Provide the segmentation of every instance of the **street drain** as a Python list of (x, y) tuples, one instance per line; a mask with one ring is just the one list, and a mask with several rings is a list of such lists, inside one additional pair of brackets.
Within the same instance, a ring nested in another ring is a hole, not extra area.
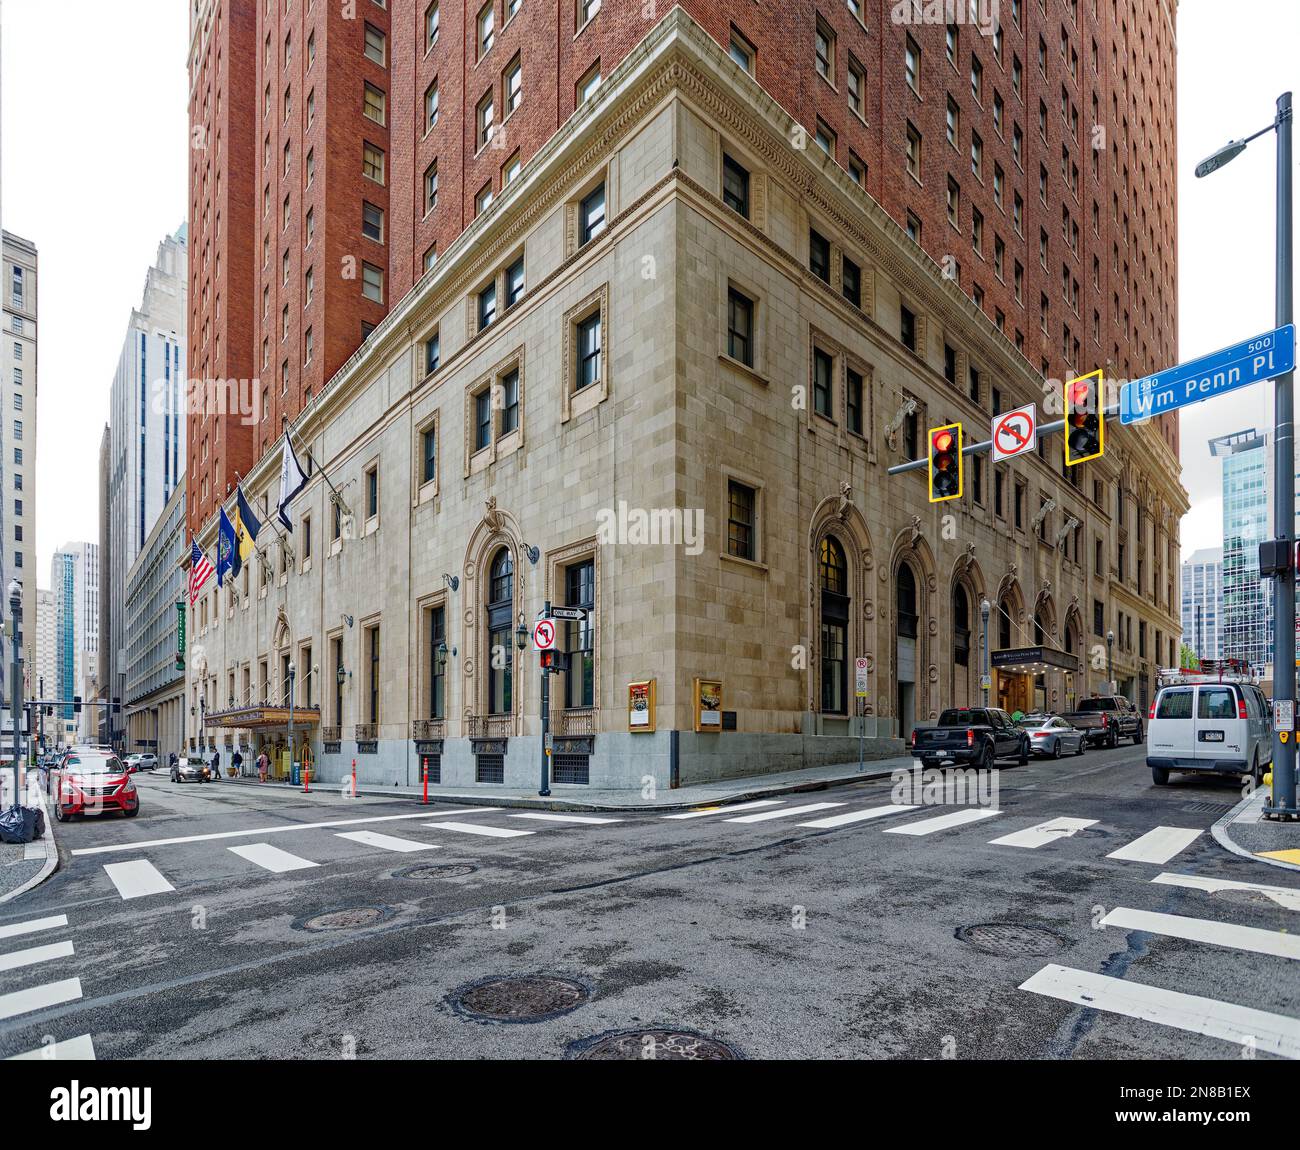
[(1185, 805), (1181, 808), (1184, 813), (1198, 813), (1225, 814), (1231, 809), (1233, 805), (1213, 802), (1198, 802)]
[(394, 873), (394, 877), (416, 880), (437, 880), (467, 876), (472, 873), (478, 868), (464, 864), (423, 864), (406, 868)]
[(310, 931), (328, 931), (352, 929), (374, 925), (391, 917), (393, 913), (390, 908), (377, 906), (360, 906), (343, 908), (296, 920), (292, 925), (294, 929)]
[(532, 1023), (546, 1021), (568, 1013), (587, 1002), (592, 992), (581, 983), (565, 978), (538, 975), (493, 977), (475, 982), (452, 993), (447, 1001), (457, 1012), (479, 1021), (511, 1023)]
[(1063, 937), (1046, 928), (1015, 923), (988, 923), (959, 927), (954, 931), (955, 938), (970, 944), (982, 952), (993, 955), (1013, 957), (1024, 956), (1044, 956), (1054, 954), (1069, 945)]
[(717, 1039), (689, 1031), (656, 1028), (622, 1031), (596, 1036), (571, 1043), (567, 1049), (567, 1057), (578, 1060), (693, 1060), (712, 1061), (739, 1060), (743, 1057), (736, 1049)]

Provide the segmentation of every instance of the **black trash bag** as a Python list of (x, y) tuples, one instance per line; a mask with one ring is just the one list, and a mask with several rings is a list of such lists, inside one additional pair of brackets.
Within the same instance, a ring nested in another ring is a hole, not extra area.
[(44, 812), (38, 808), (32, 808), (34, 815), (34, 830), (33, 839), (43, 839), (45, 835), (46, 823)]
[[(36, 819), (40, 812), (34, 809), (15, 805), (0, 813), (0, 842), (16, 844), (31, 842), (38, 836)], [(43, 815), (41, 829), (43, 833)]]

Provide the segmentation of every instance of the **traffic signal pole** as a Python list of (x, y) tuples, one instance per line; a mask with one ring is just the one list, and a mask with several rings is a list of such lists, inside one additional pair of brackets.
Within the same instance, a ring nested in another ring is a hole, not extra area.
[[(551, 793), (549, 783), (549, 761), (550, 749), (548, 745), (549, 727), (549, 689), (550, 669), (541, 665), (540, 670), (541, 742), (542, 740), (539, 796), (548, 797)], [(544, 618), (551, 618), (551, 601), (547, 600), (544, 607)]]

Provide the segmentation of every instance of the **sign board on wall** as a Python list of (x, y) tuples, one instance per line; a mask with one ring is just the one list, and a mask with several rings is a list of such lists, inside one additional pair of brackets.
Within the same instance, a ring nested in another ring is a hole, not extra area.
[(694, 678), (694, 731), (722, 731), (722, 681)]
[(653, 732), (655, 728), (655, 695), (656, 679), (628, 683), (628, 728), (630, 732)]

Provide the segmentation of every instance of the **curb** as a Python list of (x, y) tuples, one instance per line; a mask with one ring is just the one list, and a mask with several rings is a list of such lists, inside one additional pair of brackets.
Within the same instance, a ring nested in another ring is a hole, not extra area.
[(42, 883), (53, 873), (58, 864), (58, 850), (53, 829), (53, 821), (46, 806), (39, 784), (28, 787), (29, 793), (34, 792), (43, 814), (45, 823), (45, 833), (42, 840), (46, 845), (46, 860), (40, 871), (20, 887), (0, 897), (0, 906), (11, 901)]
[[(469, 801), (481, 806), (510, 807), (555, 811), (622, 813), (668, 812), (682, 811), (704, 806), (721, 806), (779, 795), (819, 791), (860, 782), (890, 777), (896, 767), (872, 769), (869, 765), (863, 770), (847, 775), (767, 786), (756, 785), (746, 789), (717, 796), (701, 796), (676, 802), (641, 805), (567, 801), (554, 797), (506, 797), (489, 794), (429, 795), (429, 804), (463, 805)], [(419, 803), (422, 796), (417, 792), (358, 787), (359, 796), (406, 800)], [(270, 787), (302, 793), (302, 788), (289, 783), (258, 784), (250, 780), (222, 779), (224, 783)], [(322, 790), (336, 791), (336, 783), (319, 784)]]
[(1300, 865), (1281, 860), (1263, 857), (1242, 847), (1232, 840), (1228, 832), (1231, 825), (1240, 819), (1253, 804), (1263, 805), (1266, 793), (1264, 788), (1260, 787), (1244, 798), (1234, 807), (1213, 824), (1211, 832), (1216, 841), (1229, 852), (1255, 862), (1292, 871), (1300, 872)]

